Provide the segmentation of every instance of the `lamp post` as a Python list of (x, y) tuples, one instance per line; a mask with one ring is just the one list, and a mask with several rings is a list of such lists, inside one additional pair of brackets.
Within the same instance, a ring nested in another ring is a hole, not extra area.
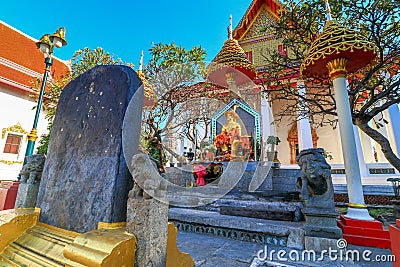
[(61, 27), (53, 34), (46, 34), (42, 36), (40, 40), (36, 44), (37, 48), (43, 52), (45, 56), (45, 68), (42, 82), (35, 116), (33, 126), (31, 131), (28, 135), (28, 143), (25, 155), (24, 165), (26, 162), (26, 157), (32, 155), (33, 153), (35, 142), (37, 138), (37, 126), (40, 112), (42, 105), (43, 99), (46, 83), (50, 69), (53, 63), (52, 56), (54, 47), (59, 48), (66, 45), (67, 43), (65, 39), (65, 27)]

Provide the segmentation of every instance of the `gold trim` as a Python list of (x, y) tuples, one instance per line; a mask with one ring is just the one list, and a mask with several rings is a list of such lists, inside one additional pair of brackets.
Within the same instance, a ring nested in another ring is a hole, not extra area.
[(239, 44), (237, 40), (233, 39), (229, 39), (225, 41), (223, 46), (219, 52), (207, 68), (207, 73), (209, 76), (212, 72), (229, 67), (236, 68), (242, 68), (253, 73), (255, 76), (257, 72), (255, 67), (248, 59), (243, 49)]
[(98, 229), (110, 229), (125, 228), (126, 226), (126, 222), (118, 222), (110, 223), (102, 222), (98, 222)]
[[(269, 16), (269, 20), (270, 19), (274, 21), (278, 21), (280, 19), (278, 15), (274, 14), (271, 8), (265, 3), (263, 4), (262, 4), (257, 13), (254, 17), (253, 20), (248, 27), (243, 33), (241, 37), (241, 38), (238, 39), (239, 42), (247, 40), (250, 40), (255, 37), (246, 38), (246, 39), (244, 38), (249, 32), (258, 20), (261, 13), (264, 9), (267, 13), (267, 15), (271, 15), (272, 14), (274, 16)], [(259, 35), (256, 37), (261, 37), (268, 36), (268, 34), (264, 34), (266, 35)]]
[(65, 258), (81, 265), (78, 266), (104, 267), (107, 266), (134, 266), (135, 255), (136, 251), (136, 240), (135, 236), (124, 231), (124, 229), (99, 229), (78, 235), (74, 240), (73, 243), (69, 244), (64, 248), (63, 253)]
[(0, 229), (0, 252), (4, 250), (8, 245), (19, 237), (29, 228), (33, 226), (37, 223), (40, 213), (35, 209), (11, 209), (7, 210), (1, 211)]
[(360, 204), (350, 203), (349, 202), (348, 207), (353, 208), (360, 209), (364, 209), (368, 207), (364, 204)]
[(346, 65), (347, 65), (348, 60), (345, 58), (337, 58), (328, 62), (326, 66), (328, 69), (330, 79), (333, 80), (340, 77), (346, 77), (347, 73)]
[(45, 227), (45, 228), (56, 231), (69, 236), (76, 237), (80, 235), (78, 232), (76, 232), (68, 230), (61, 228), (56, 227), (51, 225), (40, 222), (37, 222), (36, 225), (39, 226)]
[(225, 74), (226, 76), (227, 81), (230, 82), (235, 81), (236, 75), (236, 73), (232, 72), (227, 73)]
[(176, 237), (177, 239), (178, 230), (172, 222), (168, 222), (168, 229), (167, 250), (166, 267), (177, 267), (175, 266), (184, 267), (190, 267), (194, 266), (194, 261), (190, 255), (191, 254), (181, 252), (177, 246), (177, 244)]
[[(361, 52), (365, 55), (372, 53), (372, 54), (377, 55), (378, 53), (377, 49), (373, 43), (365, 40), (363, 36), (354, 30), (343, 26), (333, 20), (329, 20), (326, 24), (323, 31), (316, 40), (312, 43), (308, 52), (300, 68), (301, 75), (310, 76), (317, 76), (308, 70), (308, 69), (319, 61), (323, 61), (330, 57), (332, 57), (337, 54), (338, 58), (344, 52), (349, 52), (355, 56), (357, 51), (359, 56)], [(348, 67), (347, 71), (356, 71), (350, 69)], [(365, 62), (365, 65), (369, 64), (371, 62)]]
[(28, 141), (32, 141), (35, 142), (38, 137), (37, 135), (37, 131), (34, 127), (29, 134), (27, 136)]
[(22, 161), (12, 161), (4, 160), (0, 160), (0, 163), (6, 164), (6, 165), (21, 164), (24, 162)]
[(2, 139), (4, 139), (7, 132), (12, 132), (16, 133), (27, 134), (28, 132), (23, 128), (19, 122), (18, 123), (14, 125), (7, 128), (3, 128), (2, 131)]

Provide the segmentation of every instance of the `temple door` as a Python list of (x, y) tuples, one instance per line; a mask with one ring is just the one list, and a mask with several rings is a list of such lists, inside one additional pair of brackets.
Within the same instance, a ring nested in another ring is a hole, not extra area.
[[(287, 139), (289, 143), (290, 151), (290, 164), (296, 164), (296, 158), (299, 153), (298, 133), (297, 124), (298, 123), (294, 123), (288, 133), (288, 137)], [(315, 129), (311, 129), (312, 135), (313, 148), (317, 148), (317, 143), (318, 137)]]

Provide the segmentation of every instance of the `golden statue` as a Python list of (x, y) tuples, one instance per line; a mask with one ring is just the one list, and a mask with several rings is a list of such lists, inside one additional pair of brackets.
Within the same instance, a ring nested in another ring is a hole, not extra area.
[(232, 157), (237, 157), (238, 148), (240, 143), (241, 135), (241, 125), (235, 121), (239, 118), (235, 110), (233, 111), (224, 112), (227, 119), (227, 123), (222, 126), (222, 129), (220, 134), (216, 136), (214, 142), (217, 148), (220, 150), (221, 154), (225, 156), (228, 160)]
[(229, 111), (225, 113), (225, 115), (227, 119), (227, 123), (223, 125), (222, 130), (222, 132), (226, 132), (230, 138), (231, 144), (231, 157), (236, 157), (238, 150), (239, 143), (241, 135), (241, 128), (240, 124), (236, 122), (236, 121), (238, 117), (237, 113), (234, 111)]
[(223, 125), (221, 133), (222, 132), (226, 131), (226, 132), (230, 137), (232, 142), (239, 139), (241, 135), (241, 128), (240, 124), (236, 122), (236, 120), (238, 117), (237, 113), (234, 111), (229, 111), (225, 113), (225, 115), (227, 119), (227, 123)]

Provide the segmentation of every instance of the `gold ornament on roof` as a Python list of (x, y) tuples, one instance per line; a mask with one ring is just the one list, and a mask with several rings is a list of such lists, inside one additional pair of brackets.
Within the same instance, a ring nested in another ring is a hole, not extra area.
[(143, 84), (144, 88), (144, 107), (153, 106), (154, 103), (157, 102), (157, 99), (155, 94), (153, 90), (151, 85), (146, 78), (143, 69), (143, 58), (144, 54), (143, 49), (140, 56), (139, 68), (137, 71), (137, 73)]
[(225, 42), (221, 50), (214, 59), (213, 62), (218, 64), (210, 64), (207, 69), (207, 73), (210, 73), (219, 69), (221, 69), (227, 66), (235, 68), (239, 67), (240, 68), (246, 69), (254, 73), (256, 73), (255, 67), (248, 59), (244, 51), (240, 46), (237, 40), (233, 39), (229, 39), (225, 41)]
[(154, 91), (153, 92), (152, 87), (145, 77), (145, 75), (143, 71), (137, 71), (139, 77), (142, 81), (144, 88), (144, 97), (147, 98), (152, 99), (153, 97), (155, 101), (156, 97)]
[(333, 20), (327, 20), (324, 30), (312, 44), (300, 68), (300, 73), (305, 76), (314, 77), (327, 78), (329, 75), (327, 67), (327, 63), (332, 60), (338, 58), (346, 58), (348, 61), (346, 68), (348, 72), (354, 72), (370, 63), (374, 59), (377, 52), (376, 48), (374, 44), (364, 39), (364, 37), (354, 30), (348, 28), (340, 25), (339, 23)]
[[(256, 70), (254, 65), (250, 62), (241, 46), (239, 44), (237, 40), (233, 39), (232, 22), (232, 16), (230, 16), (230, 24), (228, 28), (228, 37), (220, 51), (209, 65), (207, 68), (207, 74), (209, 79), (214, 82), (221, 83), (226, 83), (226, 79), (220, 81), (221, 77), (224, 77), (226, 73), (235, 72), (235, 71), (244, 74), (248, 79), (253, 80), (256, 76)], [(240, 84), (244, 82), (239, 80), (239, 79), (235, 83)], [(245, 81), (247, 79), (241, 79)]]

